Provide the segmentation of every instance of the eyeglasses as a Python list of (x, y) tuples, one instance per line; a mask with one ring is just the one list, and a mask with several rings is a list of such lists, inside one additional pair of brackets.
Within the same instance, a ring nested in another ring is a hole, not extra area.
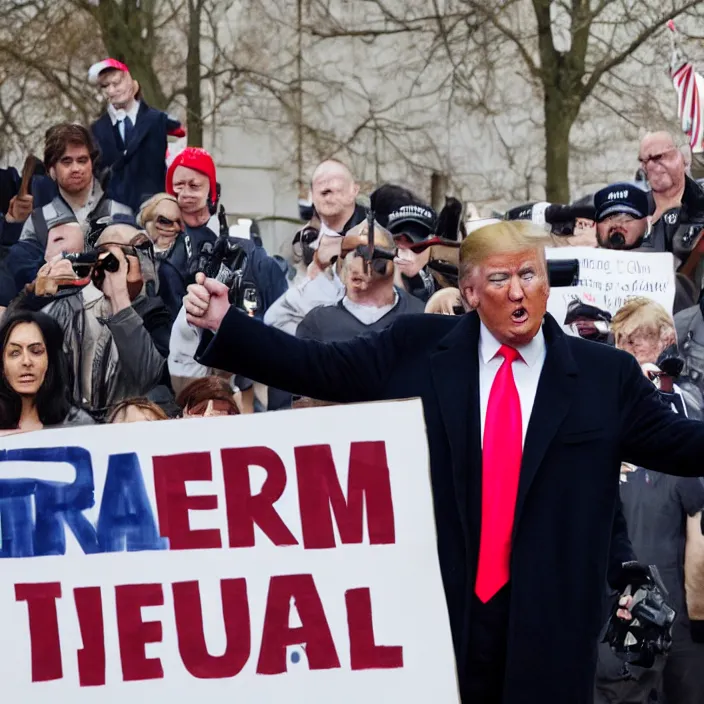
[(666, 150), (660, 153), (645, 157), (639, 157), (639, 161), (643, 169), (647, 169), (650, 164), (660, 164), (666, 156), (672, 153), (677, 151), (677, 149), (673, 147)]
[(203, 417), (226, 416), (239, 415), (239, 410), (233, 400), (232, 402), (222, 399), (207, 399), (186, 408), (184, 412), (184, 416), (198, 416)]
[(156, 224), (165, 227), (171, 227), (176, 226), (180, 230), (182, 230), (182, 223), (180, 219), (173, 220), (166, 217), (162, 215), (158, 215), (155, 220)]

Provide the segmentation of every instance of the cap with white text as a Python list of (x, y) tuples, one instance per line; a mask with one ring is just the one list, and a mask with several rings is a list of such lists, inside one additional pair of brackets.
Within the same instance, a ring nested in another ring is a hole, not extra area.
[(618, 214), (627, 214), (639, 219), (647, 217), (649, 213), (649, 206), (646, 192), (637, 186), (630, 183), (621, 182), (610, 185), (594, 194), (594, 200), (596, 215), (596, 222), (600, 222), (611, 215)]

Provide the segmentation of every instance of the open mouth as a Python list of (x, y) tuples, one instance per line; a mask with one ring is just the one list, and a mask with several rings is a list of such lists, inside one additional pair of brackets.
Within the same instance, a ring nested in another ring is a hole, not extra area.
[(521, 307), (513, 311), (511, 316), (514, 323), (518, 324), (522, 324), (528, 320), (528, 313), (525, 308)]
[(19, 377), (20, 384), (21, 383), (26, 383), (33, 382), (34, 380), (34, 376), (30, 374), (24, 374)]

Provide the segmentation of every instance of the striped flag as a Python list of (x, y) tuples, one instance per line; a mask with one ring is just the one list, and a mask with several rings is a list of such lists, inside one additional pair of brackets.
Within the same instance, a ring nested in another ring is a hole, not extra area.
[(704, 116), (702, 112), (704, 97), (704, 79), (695, 69), (693, 64), (683, 59), (676, 45), (676, 30), (672, 21), (667, 26), (672, 31), (673, 51), (671, 66), (671, 74), (674, 86), (678, 96), (678, 115), (683, 132), (688, 135), (691, 148), (693, 153), (704, 153)]
[(682, 129), (688, 136), (693, 153), (700, 153), (704, 151), (703, 141), (704, 137), (704, 122), (702, 114), (702, 101), (704, 97), (704, 80), (700, 74), (695, 71), (693, 64), (686, 62), (672, 72), (672, 79), (678, 95), (678, 116), (680, 120)]

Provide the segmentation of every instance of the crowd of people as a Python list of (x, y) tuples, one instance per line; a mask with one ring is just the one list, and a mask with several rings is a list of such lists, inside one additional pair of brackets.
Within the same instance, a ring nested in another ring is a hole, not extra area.
[[(317, 398), (292, 394), (286, 379), (270, 385), (203, 363), (202, 336), (182, 304), (189, 286), (207, 276), (227, 286), (228, 305), (290, 335), (320, 342), (345, 342), (368, 333), (384, 331), (404, 315), (423, 314), (465, 315), (474, 306), (460, 290), (462, 243), (499, 218), (464, 220), (462, 204), (451, 197), (439, 213), (409, 188), (385, 182), (364, 197), (349, 167), (333, 158), (320, 163), (311, 175), (311, 203), (301, 205), (302, 225), (293, 236), (288, 256), (270, 256), (253, 226), (249, 239), (231, 236), (221, 207), (215, 163), (204, 149), (187, 147), (166, 164), (167, 135), (183, 133), (178, 122), (146, 105), (126, 65), (110, 59), (92, 66), (90, 77), (104, 91), (108, 111), (91, 126), (60, 122), (46, 131), (43, 160), (28, 160), (22, 173), (11, 167), (0, 172), (0, 345), (0, 430), (14, 432), (68, 425), (243, 414), (326, 403)], [(552, 245), (672, 253), (677, 287), (673, 312), (648, 298), (631, 298), (615, 315), (580, 302), (570, 309), (567, 322), (579, 336), (629, 352), (673, 411), (699, 420), (704, 417), (704, 298), (700, 295), (704, 273), (704, 188), (689, 175), (688, 153), (667, 133), (655, 132), (641, 140), (638, 178), (605, 186), (571, 204), (523, 203), (505, 213), (504, 220), (527, 220), (542, 228)], [(699, 479), (669, 477), (639, 466), (621, 465), (621, 503), (635, 560), (658, 566), (677, 616), (670, 653), (650, 668), (626, 667), (605, 648), (601, 655), (595, 693), (600, 702), (704, 703), (704, 555), (701, 547), (704, 486)]]

